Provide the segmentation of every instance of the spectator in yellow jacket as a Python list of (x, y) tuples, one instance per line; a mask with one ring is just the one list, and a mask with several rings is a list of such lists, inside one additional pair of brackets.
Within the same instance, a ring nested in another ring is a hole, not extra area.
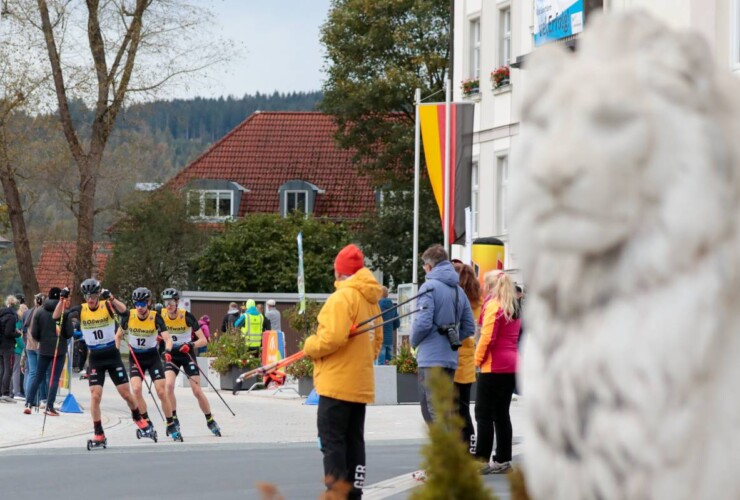
[[(348, 245), (339, 252), (334, 262), (336, 291), (329, 298), (319, 313), (317, 333), (306, 338), (303, 351), (314, 361), (314, 386), (320, 396), (317, 414), (317, 423), (320, 446), (323, 456), (325, 483), (330, 490), (336, 482), (347, 482), (351, 487), (348, 498), (361, 498), (366, 469), (365, 460), (364, 427), (366, 404), (374, 401), (374, 381), (373, 364), (379, 353), (383, 338), (382, 326), (372, 328), (373, 322), (359, 329), (373, 328), (365, 333), (350, 337), (353, 326), (381, 313), (378, 303), (382, 295), (382, 288), (370, 271), (364, 267), (364, 254), (354, 245)], [(374, 323), (383, 322), (379, 317)]]

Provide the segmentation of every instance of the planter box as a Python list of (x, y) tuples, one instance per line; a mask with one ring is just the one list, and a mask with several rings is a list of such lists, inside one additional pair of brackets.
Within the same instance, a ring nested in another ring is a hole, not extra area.
[[(246, 370), (240, 368), (232, 367), (227, 374), (220, 374), (220, 386), (221, 390), (233, 390), (237, 377)], [(253, 377), (246, 379), (242, 382), (240, 390), (247, 390), (254, 384), (258, 381), (257, 377)]]
[[(207, 377), (211, 384), (216, 388), (220, 388), (221, 380), (221, 375), (211, 367), (216, 358), (212, 357), (197, 357), (196, 360), (201, 372), (201, 380), (204, 374)], [(202, 379), (202, 386), (204, 390), (214, 391), (211, 386), (207, 381), (203, 380)]]
[(395, 405), (398, 403), (397, 396), (397, 374), (395, 365), (374, 365), (374, 372), (375, 398), (373, 405)]
[(298, 379), (298, 392), (300, 396), (307, 397), (314, 388), (313, 377), (303, 377)]
[(398, 404), (407, 403), (419, 403), (418, 374), (396, 374), (396, 384), (397, 400)]

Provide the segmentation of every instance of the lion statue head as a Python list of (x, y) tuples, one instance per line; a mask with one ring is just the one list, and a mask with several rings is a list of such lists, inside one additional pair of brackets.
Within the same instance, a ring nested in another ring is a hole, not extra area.
[(705, 41), (693, 34), (673, 31), (640, 10), (594, 19), (574, 54), (556, 46), (538, 49), (527, 66), (528, 80), (522, 107), (522, 137), (513, 159), (510, 213), (513, 246), (529, 290), (524, 319), (528, 335), (523, 354), (522, 374), (526, 408), (525, 459), (527, 478), (535, 498), (672, 498), (740, 498), (740, 478), (728, 468), (740, 455), (740, 402), (728, 395), (740, 379), (740, 299), (738, 230), (740, 222), (740, 86), (727, 71), (716, 69)]

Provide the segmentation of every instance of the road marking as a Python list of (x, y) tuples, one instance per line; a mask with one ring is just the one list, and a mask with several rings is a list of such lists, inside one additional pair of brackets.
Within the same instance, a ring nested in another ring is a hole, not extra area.
[[(363, 489), (363, 498), (366, 500), (380, 500), (405, 492), (423, 484), (423, 482), (417, 480), (412, 477), (412, 471), (368, 486)], [(522, 451), (522, 444), (517, 444), (512, 447), (512, 456), (519, 456)]]

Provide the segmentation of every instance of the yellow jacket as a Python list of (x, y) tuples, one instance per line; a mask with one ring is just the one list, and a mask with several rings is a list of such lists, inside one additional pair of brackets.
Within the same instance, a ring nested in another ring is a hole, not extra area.
[[(462, 341), (462, 345), (458, 350), (458, 367), (455, 373), (454, 382), (461, 384), (471, 384), (476, 381), (475, 364), (475, 346), (474, 335)], [(471, 304), (473, 312), (473, 317), (477, 327), (478, 321), (481, 309), (481, 301), (476, 304)]]
[[(374, 402), (374, 371), (373, 364), (379, 353), (383, 338), (382, 325), (352, 338), (349, 337), (351, 327), (373, 316), (381, 314), (378, 303), (382, 295), (382, 288), (370, 271), (364, 267), (346, 280), (335, 282), (336, 292), (330, 296), (318, 315), (318, 325), (317, 332), (306, 339), (303, 350), (314, 362), (314, 384), (318, 395), (351, 402), (370, 403)], [(382, 323), (382, 316), (373, 321), (377, 324)]]

